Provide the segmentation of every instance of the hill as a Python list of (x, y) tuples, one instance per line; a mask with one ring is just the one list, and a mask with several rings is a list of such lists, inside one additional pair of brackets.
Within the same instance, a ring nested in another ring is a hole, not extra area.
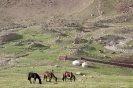
[[(0, 0), (0, 73), (1, 77), (0, 83), (1, 83), (0, 87), (3, 88), (37, 87), (42, 88), (65, 88), (74, 88), (78, 86), (80, 88), (110, 88), (108, 87), (117, 88), (132, 88), (133, 84), (133, 79), (132, 75), (133, 73), (132, 69), (133, 65), (133, 32), (133, 0)], [(31, 85), (27, 79), (27, 73), (31, 71), (32, 72), (37, 72), (42, 79), (44, 71), (53, 71), (56, 76), (57, 76), (58, 80), (57, 84), (53, 83), (53, 78), (51, 83), (43, 81), (41, 85), (36, 80), (36, 83)], [(69, 80), (63, 82), (61, 78), (63, 71), (69, 71), (73, 72), (76, 77), (76, 82), (69, 82)], [(72, 61), (78, 59), (82, 62), (86, 61), (90, 64), (88, 68), (84, 68), (80, 66), (76, 66), (72, 65)], [(81, 75), (76, 74), (81, 72)]]
[[(82, 24), (83, 23), (87, 21), (101, 19), (112, 17), (114, 17), (117, 15), (121, 15), (118, 13), (118, 8), (117, 10), (115, 9), (121, 6), (119, 5), (126, 2), (130, 2), (132, 0), (122, 0), (124, 1), (118, 0), (117, 1), (115, 0), (93, 0), (0, 0), (0, 26), (1, 28), (13, 26), (20, 25), (29, 25), (40, 24), (50, 20), (54, 20), (59, 21), (57, 20), (63, 19), (71, 21), (79, 20)], [(127, 5), (125, 6), (130, 6), (131, 8), (131, 5)], [(125, 8), (128, 9), (129, 9), (129, 7)], [(123, 7), (122, 5), (121, 9)]]

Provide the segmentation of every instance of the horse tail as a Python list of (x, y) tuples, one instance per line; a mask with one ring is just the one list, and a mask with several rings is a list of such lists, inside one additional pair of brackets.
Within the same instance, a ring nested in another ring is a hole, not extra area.
[(65, 75), (64, 77), (64, 73), (63, 72), (62, 80), (64, 81)]
[(42, 84), (42, 82), (40, 77), (37, 73), (37, 77), (38, 79), (40, 84)]
[(28, 80), (30, 80), (30, 73), (28, 73)]

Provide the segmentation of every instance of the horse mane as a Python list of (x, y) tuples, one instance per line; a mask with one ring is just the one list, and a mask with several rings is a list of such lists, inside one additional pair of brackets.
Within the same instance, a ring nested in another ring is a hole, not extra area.
[(55, 76), (51, 71), (51, 75), (55, 77)]
[(51, 72), (52, 77), (54, 77), (57, 81), (57, 77)]
[(74, 74), (73, 77), (74, 80), (75, 82), (76, 78)]
[(36, 75), (38, 79), (40, 84), (42, 84), (40, 76), (36, 73)]
[(71, 72), (72, 75), (75, 82), (76, 78), (75, 75)]

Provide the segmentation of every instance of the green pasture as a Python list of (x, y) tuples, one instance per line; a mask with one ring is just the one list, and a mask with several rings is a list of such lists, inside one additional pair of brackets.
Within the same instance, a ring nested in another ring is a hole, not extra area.
[[(120, 56), (129, 56), (132, 54), (129, 54), (121, 52), (116, 52), (116, 54), (112, 54), (113, 51), (104, 48), (105, 44), (104, 43), (100, 43), (95, 40), (99, 39), (101, 37), (105, 37), (106, 39), (101, 41), (105, 42), (116, 41), (123, 38), (115, 36), (118, 35), (119, 31), (124, 34), (121, 35), (126, 35), (121, 28), (113, 26), (114, 27), (106, 27), (108, 28), (101, 27), (94, 29), (96, 30), (91, 29), (89, 30), (93, 30), (84, 34), (80, 34), (77, 27), (70, 28), (64, 29), (66, 28), (45, 28), (47, 29), (40, 27), (42, 26), (30, 26), (30, 27), (22, 29), (4, 31), (0, 32), (1, 36), (2, 35), (9, 33), (17, 33), (23, 36), (22, 37), (21, 39), (0, 43), (1, 44), (0, 49), (0, 56), (3, 58), (8, 58), (12, 60), (9, 64), (7, 59), (7, 63), (0, 65), (0, 83), (0, 87), (3, 88), (132, 88), (133, 84), (133, 71), (130, 69), (104, 65), (91, 63), (89, 64), (89, 68), (83, 68), (80, 66), (73, 66), (71, 61), (65, 61), (67, 62), (57, 60), (58, 56), (62, 54), (66, 54), (69, 57), (83, 57), (96, 59), (103, 60), (111, 60), (116, 58)], [(52, 71), (50, 70), (54, 70), (54, 74), (58, 77), (58, 83), (54, 85), (54, 80), (50, 83), (43, 80), (43, 73), (46, 71)], [(42, 84), (40, 85), (37, 80), (35, 84), (29, 84), (31, 83), (27, 80), (27, 76), (28, 72), (36, 72), (40, 75), (42, 80)], [(75, 82), (70, 82), (68, 79), (65, 83), (61, 80), (62, 74), (65, 71), (71, 71), (75, 74), (77, 79)], [(77, 44), (73, 44), (76, 39), (86, 39), (86, 41), (85, 42), (81, 42)], [(76, 75), (76, 72), (82, 72), (82, 75)], [(104, 53), (99, 53), (98, 50), (102, 50), (106, 52)], [(71, 53), (70, 51), (72, 50), (76, 50), (76, 53)], [(38, 45), (39, 43), (39, 46), (32, 46), (33, 43)], [(108, 36), (106, 35), (111, 35), (110, 39), (108, 41)], [(116, 37), (118, 39), (113, 39), (112, 36)], [(61, 67), (55, 67), (55, 65), (59, 65)], [(17, 58), (17, 61), (12, 59)], [(118, 32), (114, 33), (116, 29)], [(115, 24), (117, 26), (121, 24)], [(127, 34), (128, 37), (131, 34)], [(110, 25), (112, 24), (108, 24), (106, 25)]]
[[(57, 60), (58, 56), (64, 54), (70, 57), (82, 57), (100, 60), (106, 61), (115, 60), (121, 61), (122, 56), (124, 61), (128, 57), (132, 57), (132, 53), (127, 53), (116, 51), (109, 50), (104, 47), (107, 44), (111, 42), (117, 42), (126, 38), (133, 38), (132, 5), (129, 6), (128, 3), (132, 2), (133, 0), (127, 0), (127, 4), (125, 0), (79, 0), (61, 1), (57, 0), (52, 1), (50, 0), (43, 2), (46, 0), (35, 1), (31, 2), (25, 0), (20, 3), (21, 0), (12, 1), (10, 0), (3, 1), (1, 0), (2, 4), (1, 5), (2, 8), (0, 14), (0, 88), (133, 88), (133, 69), (123, 68), (93, 63), (90, 62), (88, 68), (84, 68), (80, 66), (73, 66), (71, 61), (63, 61)], [(59, 79), (56, 85), (53, 79), (52, 82), (47, 82), (43, 79), (43, 75), (45, 71), (51, 71), (54, 70), (55, 76)], [(42, 84), (39, 84), (37, 79), (35, 84), (30, 84), (27, 77), (28, 72), (35, 72), (39, 74), (42, 80)], [(68, 78), (66, 82), (63, 82), (61, 78), (64, 71), (69, 71), (73, 72), (76, 77), (76, 82), (70, 82)], [(10, 40), (6, 42), (2, 42), (1, 39), (3, 35), (9, 34), (10, 33), (14, 33), (18, 34), (23, 37), (19, 39)], [(122, 9), (129, 10), (129, 14), (123, 13), (125, 14), (118, 13), (117, 8), (120, 8), (119, 4), (128, 5)], [(118, 48), (127, 49), (133, 49), (133, 41), (129, 41), (123, 46), (118, 46)], [(81, 72), (81, 75), (77, 75), (76, 72)], [(104, 51), (103, 53), (100, 53), (99, 50)], [(50, 2), (48, 6), (46, 2)], [(87, 30), (87, 32), (83, 32), (83, 30)], [(55, 65), (59, 65), (59, 67), (55, 67)], [(41, 1), (43, 3), (37, 3)], [(68, 3), (73, 2), (70, 4)]]
[[(38, 60), (34, 60), (34, 64), (28, 65), (24, 67), (23, 66), (19, 67), (15, 67), (4, 69), (0, 71), (0, 83), (1, 83), (0, 87), (3, 88), (132, 88), (133, 84), (133, 71), (129, 69), (103, 65), (97, 64), (92, 64), (91, 62), (88, 68), (84, 68), (80, 66), (73, 66), (71, 61), (65, 61), (67, 62), (62, 61), (58, 61), (54, 60), (55, 61), (46, 60), (46, 64), (45, 61), (45, 60), (40, 60), (42, 62), (44, 62), (44, 63), (40, 65), (39, 64), (39, 60)], [(45, 82), (47, 81), (43, 80), (43, 73), (46, 71), (52, 71), (50, 70), (54, 70), (55, 77), (56, 75), (58, 79), (58, 83), (56, 85), (54, 81), (53, 79), (51, 83), (49, 82)], [(40, 76), (42, 80), (42, 84), (39, 84), (38, 80), (37, 79), (35, 84), (29, 84), (31, 83), (27, 80), (27, 76), (28, 72), (37, 72)], [(74, 82), (70, 82), (68, 78), (66, 82), (63, 82), (61, 78), (64, 71), (72, 71), (76, 77), (76, 81)], [(80, 72), (83, 74), (81, 75), (76, 75), (76, 72)], [(20, 65), (24, 62), (20, 60), (17, 64), (21, 63)], [(55, 65), (59, 65), (61, 67), (55, 67)], [(28, 61), (28, 59), (24, 60), (27, 61)], [(36, 67), (35, 65), (36, 63)]]
[[(39, 26), (30, 26), (30, 27), (22, 29), (21, 28), (16, 30), (3, 31), (1, 32), (0, 33), (2, 35), (9, 33), (17, 33), (23, 36), (22, 37), (22, 38), (17, 40), (9, 41), (10, 42), (1, 43), (0, 50), (1, 53), (0, 54), (2, 57), (18, 57), (37, 58), (43, 58), (43, 57), (47, 58), (54, 57), (58, 57), (59, 54), (65, 54), (69, 56), (76, 57), (81, 57), (93, 58), (98, 59), (109, 60), (118, 56), (123, 55), (128, 55), (125, 53), (118, 53), (114, 55), (111, 54), (113, 51), (105, 49), (104, 47), (106, 43), (113, 41), (116, 41), (120, 39), (123, 39), (123, 37), (119, 37), (117, 31), (116, 34), (114, 30), (122, 31), (120, 29), (120, 28), (113, 27), (105, 28), (98, 28), (93, 31), (83, 34), (78, 31), (80, 29), (76, 27), (64, 28), (47, 28)], [(104, 37), (105, 39), (101, 41), (105, 42), (105, 43), (102, 43), (96, 42), (96, 40), (102, 38), (100, 37)], [(87, 42), (80, 42), (76, 44), (74, 44), (74, 41), (79, 41), (82, 39), (83, 39)], [(42, 45), (40, 46), (35, 46), (31, 47), (32, 43)], [(103, 50), (107, 52), (105, 53), (99, 53), (98, 50)], [(76, 50), (76, 53), (71, 53), (72, 50)], [(107, 55), (106, 56), (106, 57), (103, 56)], [(92, 30), (94, 29), (89, 29)], [(112, 38), (115, 37), (117, 38)], [(109, 23), (108, 25), (110, 25)], [(118, 25), (117, 23), (116, 25)], [(77, 40), (78, 38), (79, 40)], [(109, 37), (110, 36), (112, 37)]]

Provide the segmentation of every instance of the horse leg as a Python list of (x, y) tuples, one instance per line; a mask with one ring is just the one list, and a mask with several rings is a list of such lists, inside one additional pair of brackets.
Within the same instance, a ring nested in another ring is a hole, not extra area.
[(64, 75), (62, 78), (63, 82), (64, 80)]
[(70, 77), (70, 81), (72, 82), (72, 77)]
[(47, 81), (47, 76), (45, 77), (46, 79), (46, 83)]
[(66, 78), (67, 78), (65, 75), (64, 79), (66, 82)]
[(28, 77), (29, 82), (32, 83), (31, 80), (31, 79), (32, 78)]
[(74, 82), (75, 80), (75, 75), (73, 78)]
[(37, 82), (36, 81), (36, 78), (35, 77), (33, 83)]
[(50, 83), (52, 78), (50, 76), (49, 81)]
[(29, 79), (29, 80), (32, 85), (31, 79)]
[(44, 81), (46, 77), (44, 74)]

